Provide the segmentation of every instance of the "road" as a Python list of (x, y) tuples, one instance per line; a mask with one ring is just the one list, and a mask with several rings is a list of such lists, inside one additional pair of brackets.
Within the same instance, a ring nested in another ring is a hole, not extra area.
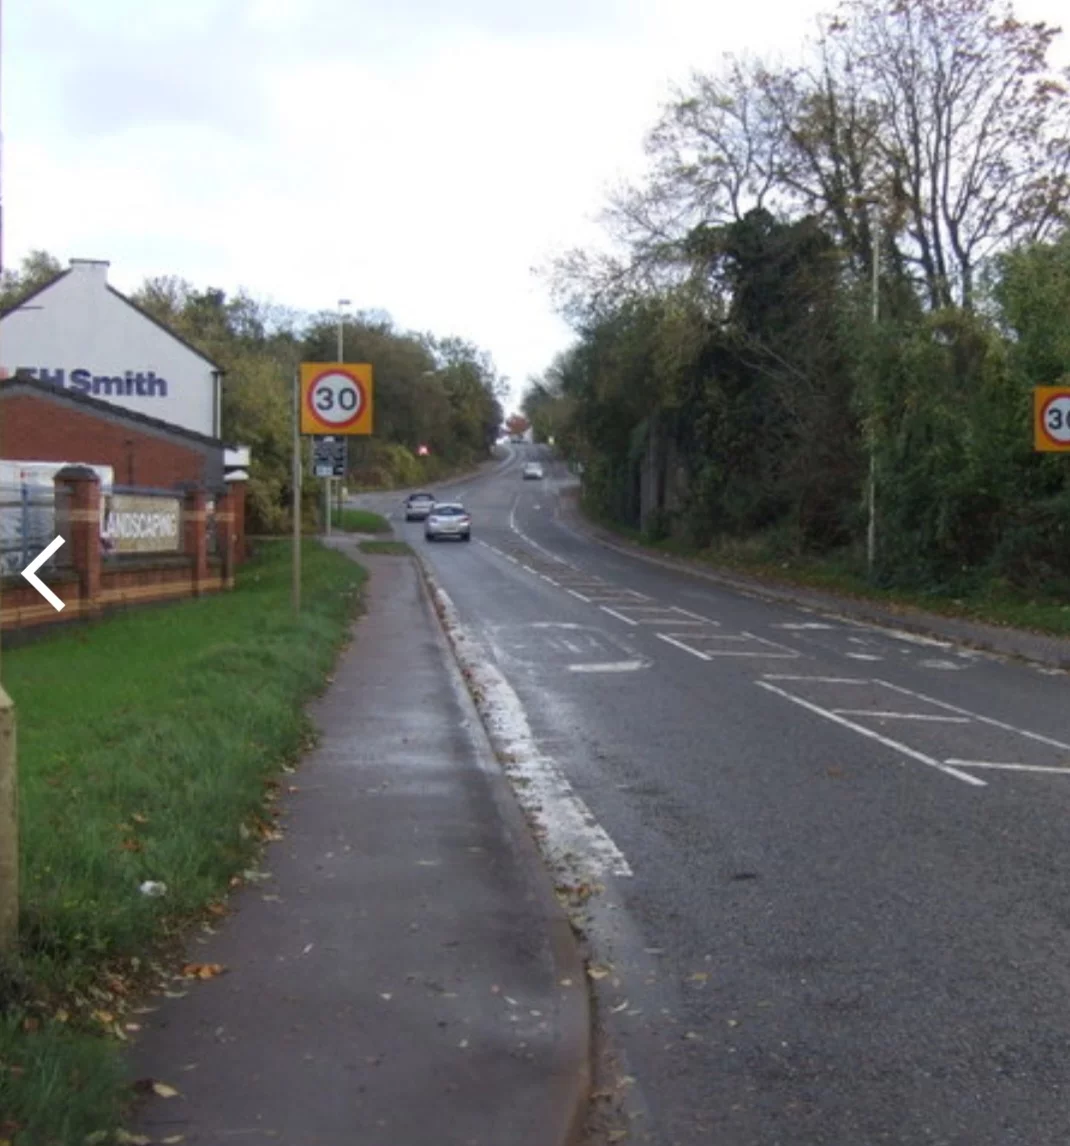
[[(590, 541), (559, 512), (558, 491), (569, 478), (555, 463), (542, 482), (522, 482), (519, 465), (542, 451), (525, 445), (489, 475), (435, 491), (460, 494), (473, 514), (473, 541), (429, 544), (397, 511), (398, 496), (373, 495), (364, 503), (393, 513), (397, 531), (425, 553), (473, 640), (515, 693), (533, 769), (553, 778), (538, 789), (547, 845), (600, 890), (585, 905), (599, 1020), (615, 1066), (607, 1084), (622, 1096), (628, 1143), (737, 1146), (860, 1146), (877, 1143), (1000, 1146), (1070, 1143), (1070, 891), (1065, 872), (1070, 789), (1070, 720), (1066, 675), (753, 597), (615, 552)], [(555, 815), (558, 800), (582, 815)]]

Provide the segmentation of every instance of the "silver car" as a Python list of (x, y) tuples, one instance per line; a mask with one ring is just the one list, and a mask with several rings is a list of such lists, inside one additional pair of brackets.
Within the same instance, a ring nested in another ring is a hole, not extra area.
[(544, 476), (543, 466), (537, 462), (529, 462), (523, 466), (522, 476), (524, 480), (541, 480)]
[(405, 521), (425, 520), (437, 502), (430, 492), (418, 492), (410, 495), (405, 501)]
[(464, 506), (459, 503), (440, 503), (435, 505), (427, 517), (425, 524), (425, 538), (430, 542), (444, 537), (456, 537), (467, 542), (471, 536), (471, 518)]

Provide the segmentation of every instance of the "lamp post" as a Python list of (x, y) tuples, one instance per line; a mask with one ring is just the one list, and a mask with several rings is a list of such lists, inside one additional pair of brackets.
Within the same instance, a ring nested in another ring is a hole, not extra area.
[[(871, 578), (875, 565), (876, 545), (876, 525), (875, 502), (876, 480), (876, 453), (873, 429), (871, 425), (869, 437), (869, 472), (867, 498), (868, 508), (867, 535), (867, 569)], [(872, 320), (875, 337), (879, 318), (880, 222), (874, 210), (871, 229), (872, 261)], [(869, 414), (872, 420), (872, 408)]]
[[(337, 362), (344, 363), (344, 308), (350, 305), (350, 299), (339, 299), (337, 314)], [(326, 477), (325, 482), (326, 535), (331, 536), (332, 528), (331, 516), (332, 512), (332, 495), (333, 477)], [(344, 487), (340, 487), (339, 496), (339, 508), (342, 509), (342, 491)]]

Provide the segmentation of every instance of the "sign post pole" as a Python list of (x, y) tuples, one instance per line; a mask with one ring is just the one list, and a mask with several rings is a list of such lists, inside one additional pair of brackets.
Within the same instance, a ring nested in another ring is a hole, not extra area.
[(301, 580), (301, 483), (302, 475), (301, 452), (300, 417), (301, 383), (299, 371), (295, 371), (294, 382), (293, 427), (293, 469), (292, 476), (293, 498), (293, 510), (292, 602), (295, 613), (300, 612)]

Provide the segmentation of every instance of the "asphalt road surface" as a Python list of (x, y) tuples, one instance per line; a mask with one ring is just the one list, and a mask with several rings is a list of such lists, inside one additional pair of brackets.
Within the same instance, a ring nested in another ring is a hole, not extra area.
[(558, 516), (558, 491), (569, 477), (548, 459), (545, 481), (522, 481), (520, 465), (542, 451), (525, 445), (489, 475), (436, 489), (439, 496), (460, 495), (473, 514), (473, 541), (426, 543), (420, 523), (405, 524), (396, 494), (363, 499), (393, 517), (397, 531), (425, 553), (470, 633), (516, 694), (537, 752), (587, 818), (591, 854), (576, 859), (604, 889), (587, 904), (599, 1017), (617, 1060), (616, 1088), (626, 1096), (627, 1142), (737, 1146), (863, 1146), (880, 1143), (956, 1146), (1064, 1145), (1070, 1141), (1070, 890), (1067, 851), (1070, 804), (1070, 692), (1066, 675), (745, 595), (599, 547)]

